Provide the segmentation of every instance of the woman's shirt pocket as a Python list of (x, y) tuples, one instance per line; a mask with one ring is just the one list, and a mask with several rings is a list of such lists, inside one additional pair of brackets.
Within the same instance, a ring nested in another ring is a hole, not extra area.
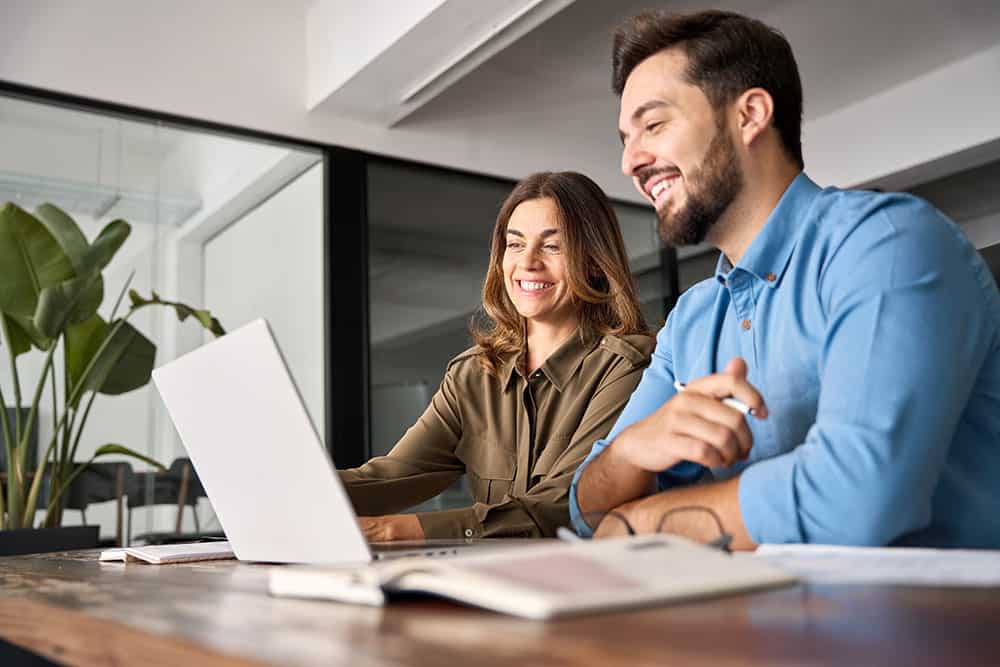
[(456, 456), (464, 463), (472, 495), (475, 502), (493, 504), (500, 502), (510, 491), (512, 487), (516, 468), (515, 453), (502, 447), (492, 439), (481, 435), (462, 438), (456, 449)]

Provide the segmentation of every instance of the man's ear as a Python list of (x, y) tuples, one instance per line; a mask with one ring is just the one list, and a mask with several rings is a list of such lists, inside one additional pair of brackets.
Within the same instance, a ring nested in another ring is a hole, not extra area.
[(774, 102), (770, 94), (764, 88), (750, 88), (742, 94), (736, 101), (735, 105), (738, 116), (738, 131), (743, 144), (748, 147), (769, 127), (773, 125)]

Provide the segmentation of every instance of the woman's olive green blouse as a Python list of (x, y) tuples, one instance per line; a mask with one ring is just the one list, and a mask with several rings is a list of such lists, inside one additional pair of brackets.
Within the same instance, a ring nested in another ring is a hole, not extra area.
[(656, 339), (647, 335), (587, 337), (573, 335), (529, 377), (524, 376), (519, 357), (513, 354), (500, 368), (499, 378), (484, 371), (476, 347), (454, 357), (429, 407), (387, 455), (339, 473), (359, 515), (379, 515), (399, 512), (437, 495), (465, 472), (474, 502), (471, 507), (417, 514), (427, 538), (525, 536), (553, 536), (560, 525), (568, 525), (568, 490), (573, 474), (597, 440), (607, 435), (647, 366)]

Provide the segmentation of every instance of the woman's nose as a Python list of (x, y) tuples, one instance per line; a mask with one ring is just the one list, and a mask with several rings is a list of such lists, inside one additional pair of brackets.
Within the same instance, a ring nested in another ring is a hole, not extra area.
[(537, 270), (541, 264), (539, 253), (537, 249), (529, 248), (521, 255), (518, 262), (520, 267), (525, 270)]

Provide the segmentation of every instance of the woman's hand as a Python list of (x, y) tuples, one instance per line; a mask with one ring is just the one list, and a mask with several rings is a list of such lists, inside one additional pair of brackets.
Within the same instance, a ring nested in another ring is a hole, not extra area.
[(370, 542), (383, 542), (405, 540), (420, 540), (425, 539), (425, 535), (417, 516), (413, 514), (401, 514), (375, 517), (358, 517), (358, 524), (365, 538)]

